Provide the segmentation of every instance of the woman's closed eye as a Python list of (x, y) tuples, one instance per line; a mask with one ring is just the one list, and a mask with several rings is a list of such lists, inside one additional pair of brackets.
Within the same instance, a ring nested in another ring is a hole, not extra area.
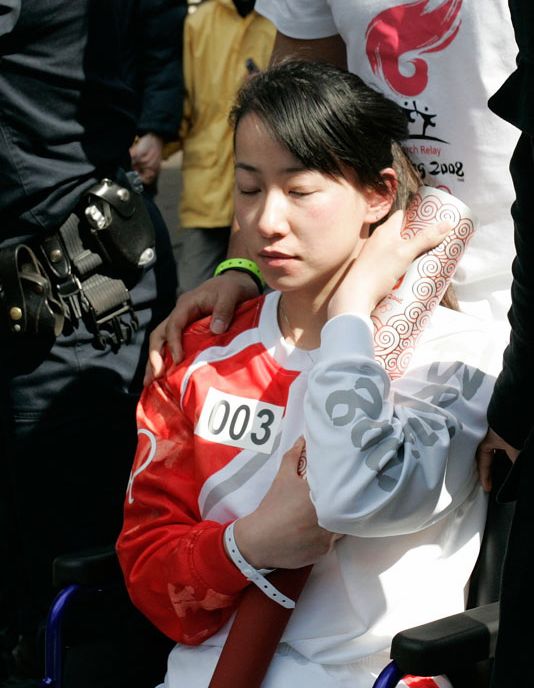
[(290, 195), (299, 198), (310, 196), (315, 193), (315, 190), (311, 189), (290, 189), (289, 192)]
[(322, 174), (311, 170), (305, 170), (292, 175), (288, 178), (285, 185), (286, 193), (291, 196), (298, 198), (302, 198), (310, 196), (321, 190), (324, 186), (325, 182)]
[(250, 196), (259, 193), (260, 189), (257, 187), (246, 187), (238, 186), (237, 189), (239, 194), (246, 195)]

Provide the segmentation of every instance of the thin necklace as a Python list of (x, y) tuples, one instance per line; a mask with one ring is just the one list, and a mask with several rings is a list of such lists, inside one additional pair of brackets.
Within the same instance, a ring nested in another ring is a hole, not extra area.
[[(296, 342), (292, 327), (284, 307), (283, 302), (283, 295), (281, 295), (279, 299), (278, 306), (278, 310), (279, 314), (289, 329), (289, 337), (294, 346), (300, 351), (304, 352), (307, 356), (313, 362), (314, 360), (312, 355), (309, 350), (298, 346)], [(284, 334), (282, 331), (282, 337)]]
[(293, 334), (293, 330), (288, 317), (285, 311), (285, 309), (282, 302), (283, 296), (282, 297), (281, 295), (278, 303), (278, 307), (279, 313), (281, 317), (286, 324), (289, 329), (290, 336), (294, 340)]

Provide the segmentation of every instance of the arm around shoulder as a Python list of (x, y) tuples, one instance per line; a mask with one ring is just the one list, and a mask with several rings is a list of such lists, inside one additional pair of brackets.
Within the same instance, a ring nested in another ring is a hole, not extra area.
[(378, 537), (415, 532), (430, 525), (461, 505), (476, 487), (475, 450), (486, 431), (485, 411), (494, 379), (460, 362), (440, 362), (408, 371), (404, 377), (392, 383), (380, 365), (374, 361), (372, 331), (366, 319), (356, 315), (345, 314), (331, 320), (323, 327), (320, 356), (310, 375), (305, 405), (306, 437), (308, 452), (308, 478), (320, 525), (331, 531), (365, 537)]

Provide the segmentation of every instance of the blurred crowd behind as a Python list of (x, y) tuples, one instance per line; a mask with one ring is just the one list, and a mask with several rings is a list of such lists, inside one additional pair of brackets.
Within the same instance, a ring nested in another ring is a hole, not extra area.
[(233, 214), (232, 201), (233, 178), (232, 143), (228, 114), (235, 94), (244, 79), (255, 71), (267, 67), (274, 43), (275, 26), (254, 11), (254, 0), (188, 0), (188, 15), (184, 28), (184, 114), (176, 139), (168, 142), (163, 149), (161, 169), (158, 180), (156, 200), (169, 230), (178, 271), (180, 292), (194, 288), (213, 275), (214, 269), (226, 256)]

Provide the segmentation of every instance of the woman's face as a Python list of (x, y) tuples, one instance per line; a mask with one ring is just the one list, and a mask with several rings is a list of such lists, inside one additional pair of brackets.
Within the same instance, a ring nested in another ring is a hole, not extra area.
[(280, 291), (308, 290), (314, 296), (331, 287), (360, 251), (368, 235), (369, 225), (387, 212), (390, 204), (377, 214), (376, 199), (385, 200), (374, 191), (362, 190), (353, 182), (345, 178), (332, 178), (320, 172), (307, 169), (285, 148), (274, 139), (260, 118), (254, 114), (247, 114), (237, 126), (235, 151), (236, 171), (235, 204), (236, 218), (252, 259), (257, 262), (269, 286)]

